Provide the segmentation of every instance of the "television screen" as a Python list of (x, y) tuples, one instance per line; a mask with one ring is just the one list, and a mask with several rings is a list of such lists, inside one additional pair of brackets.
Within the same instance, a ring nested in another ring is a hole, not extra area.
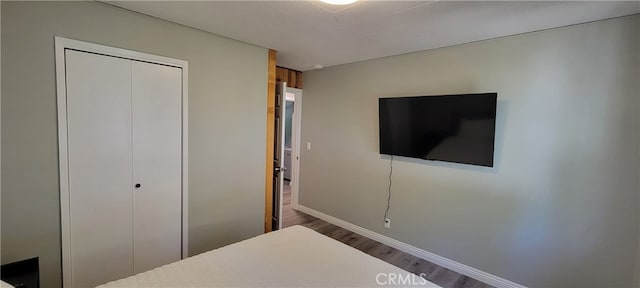
[(497, 93), (475, 94), (384, 98), (379, 98), (379, 116), (380, 154), (394, 155), (432, 160), (460, 163), (493, 167), (496, 107)]

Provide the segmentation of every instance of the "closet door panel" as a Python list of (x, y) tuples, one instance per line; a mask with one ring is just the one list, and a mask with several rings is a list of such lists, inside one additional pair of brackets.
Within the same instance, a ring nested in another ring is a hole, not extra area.
[(114, 280), (132, 275), (133, 270), (132, 181), (131, 95), (131, 62), (127, 60), (82, 52), (66, 50), (66, 59), (69, 186), (71, 269), (72, 287), (91, 287)]
[(178, 68), (141, 62), (133, 62), (132, 67), (133, 155), (134, 182), (141, 185), (134, 189), (134, 272), (139, 273), (181, 259), (181, 219), (182, 211), (181, 154), (182, 146), (181, 118), (182, 70)]

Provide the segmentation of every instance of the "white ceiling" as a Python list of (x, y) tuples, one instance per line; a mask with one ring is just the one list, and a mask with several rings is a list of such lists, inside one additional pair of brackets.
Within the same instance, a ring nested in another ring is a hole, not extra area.
[(640, 1), (615, 2), (611, 1), (598, 2), (530, 1), (489, 2), (481, 1), (363, 1), (347, 6), (333, 6), (315, 1), (172, 1), (109, 1), (110, 4), (238, 40), (277, 50), (277, 65), (303, 71), (313, 69), (315, 65), (329, 66), (465, 43), (580, 23), (639, 13)]

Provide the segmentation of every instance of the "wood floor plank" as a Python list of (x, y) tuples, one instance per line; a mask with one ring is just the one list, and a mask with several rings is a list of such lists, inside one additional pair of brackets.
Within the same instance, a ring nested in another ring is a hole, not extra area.
[(364, 239), (364, 241), (353, 246), (355, 248), (366, 253), (365, 251), (367, 251), (378, 245), (378, 242), (372, 240), (365, 237), (363, 237)]
[(295, 210), (291, 209), (291, 193), (290, 186), (285, 185), (285, 190), (283, 194), (283, 227), (287, 227), (297, 225), (301, 225), (344, 243), (372, 256), (382, 260), (417, 275), (424, 275), (424, 278), (444, 288), (493, 288), (492, 286), (430, 262), (381, 243), (317, 218)]

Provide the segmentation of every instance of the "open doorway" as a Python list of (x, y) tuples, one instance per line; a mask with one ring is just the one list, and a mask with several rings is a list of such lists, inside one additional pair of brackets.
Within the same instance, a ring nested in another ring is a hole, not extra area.
[(276, 141), (275, 166), (279, 168), (274, 176), (274, 205), (273, 230), (279, 229), (293, 225), (292, 223), (297, 217), (297, 209), (299, 185), (300, 141), (300, 136), (302, 100), (302, 89), (287, 87), (285, 82), (279, 84), (278, 95), (279, 100), (277, 106), (280, 121), (276, 121), (277, 125), (276, 138), (281, 141)]
[(301, 149), (300, 145), (302, 105), (302, 72), (280, 67), (273, 67), (275, 51), (270, 51), (269, 86), (267, 113), (267, 155), (265, 195), (265, 232), (281, 229), (283, 227), (291, 226), (285, 218), (293, 216), (298, 216), (297, 209), (299, 185), (300, 153)]
[(302, 98), (302, 90), (294, 88), (287, 87), (285, 95), (284, 130), (284, 176), (284, 180), (281, 211), (282, 211), (282, 224), (280, 228), (290, 226), (293, 219), (295, 218), (298, 201), (300, 156), (300, 138)]

